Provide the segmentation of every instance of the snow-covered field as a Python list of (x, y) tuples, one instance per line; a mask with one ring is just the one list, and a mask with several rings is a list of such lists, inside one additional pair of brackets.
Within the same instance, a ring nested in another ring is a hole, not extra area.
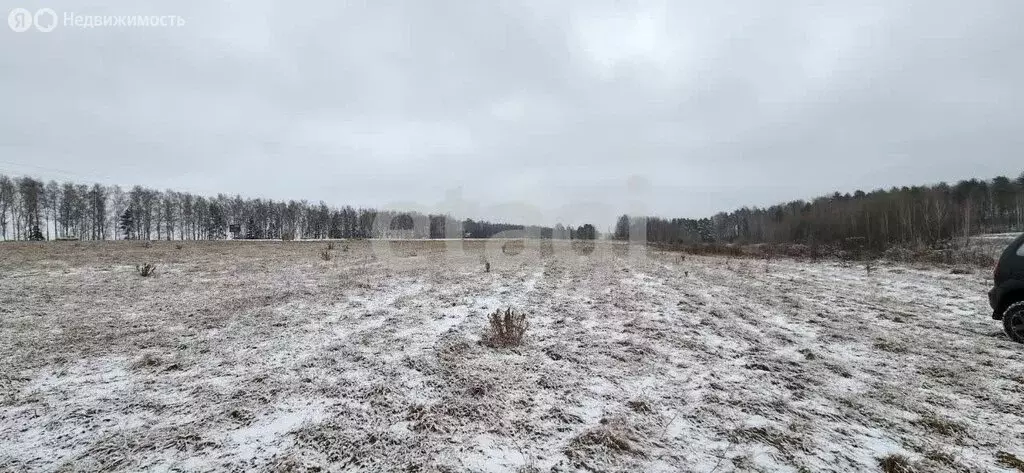
[[(880, 458), (901, 454), (919, 471), (1014, 471), (1024, 454), (1024, 347), (1007, 341), (986, 304), (990, 272), (954, 276), (949, 269), (880, 265), (869, 273), (861, 266), (781, 260), (741, 260), (650, 252), (643, 258), (627, 255), (625, 246), (604, 247), (584, 258), (563, 247), (542, 256), (530, 250), (514, 257), (490, 256), (492, 272), (484, 273), (479, 241), (459, 256), (445, 250), (459, 242), (412, 242), (383, 257), (364, 242), (336, 242), (332, 261), (320, 260), (324, 243), (163, 243), (0, 244), (0, 471), (171, 471), (248, 470), (301, 471), (316, 465), (327, 471), (881, 471)], [(510, 306), (528, 313), (530, 326), (524, 346), (501, 350), (479, 344), (489, 312)], [(156, 262), (156, 276), (140, 278), (135, 263)]]

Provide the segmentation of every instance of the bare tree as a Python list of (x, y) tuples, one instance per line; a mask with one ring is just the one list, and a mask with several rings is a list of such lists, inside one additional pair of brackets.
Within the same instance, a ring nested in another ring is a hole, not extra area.
[(7, 234), (9, 221), (8, 216), (9, 212), (13, 212), (15, 195), (15, 188), (14, 184), (10, 178), (4, 175), (0, 175), (0, 235), (2, 235), (4, 240), (9, 239)]

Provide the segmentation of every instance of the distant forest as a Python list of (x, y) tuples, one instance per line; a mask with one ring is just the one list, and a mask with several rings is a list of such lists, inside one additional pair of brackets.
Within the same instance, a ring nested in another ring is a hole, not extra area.
[[(331, 206), (300, 201), (280, 201), (226, 196), (206, 197), (170, 190), (162, 191), (136, 186), (126, 191), (118, 186), (88, 185), (0, 175), (0, 236), (3, 240), (104, 239), (181, 240), (227, 239), (421, 238), (488, 238), (506, 230), (526, 230), (527, 234), (560, 239), (595, 239), (600, 237), (594, 225), (544, 227), (457, 219), (449, 215), (424, 215), (414, 212)], [(894, 245), (934, 246), (955, 237), (982, 233), (1024, 231), (1024, 174), (1014, 179), (1000, 176), (990, 180), (969, 179), (950, 186), (946, 183), (823, 196), (810, 201), (798, 200), (765, 208), (744, 208), (702, 219), (649, 217), (640, 220), (621, 215), (610, 238), (626, 240), (631, 227), (645, 224), (647, 242), (685, 244), (710, 243), (795, 243), (828, 245), (853, 241), (864, 248), (885, 249)], [(382, 228), (373, 224), (382, 217), (391, 223)]]
[[(170, 190), (162, 191), (136, 186), (128, 190), (113, 186), (47, 182), (30, 177), (13, 178), (0, 174), (0, 237), (4, 240), (52, 240), (57, 239), (210, 240), (231, 238), (248, 239), (401, 238), (487, 238), (506, 230), (521, 230), (546, 238), (594, 239), (598, 235), (593, 225), (587, 224), (574, 228), (558, 224), (554, 228), (468, 220), (458, 221), (447, 215), (423, 215), (418, 213), (346, 207), (336, 208), (323, 203), (313, 204), (306, 201), (280, 201), (226, 196), (206, 197)], [(380, 217), (391, 223), (384, 228), (373, 223)]]
[[(795, 243), (828, 245), (854, 242), (865, 249), (882, 250), (895, 245), (910, 246), (935, 246), (956, 237), (982, 233), (1015, 232), (1024, 231), (1024, 173), (1015, 179), (1000, 176), (990, 180), (969, 179), (951, 185), (944, 183), (928, 186), (906, 187), (823, 196), (810, 201), (798, 200), (765, 208), (744, 208), (702, 219), (647, 217), (646, 222), (646, 237), (649, 242), (681, 244), (710, 243)], [(627, 240), (630, 226), (639, 224), (623, 214), (618, 220), (612, 237)]]

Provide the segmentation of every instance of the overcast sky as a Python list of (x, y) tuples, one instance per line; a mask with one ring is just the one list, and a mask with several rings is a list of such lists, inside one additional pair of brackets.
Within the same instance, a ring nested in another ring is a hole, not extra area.
[[(632, 207), (663, 216), (704, 216), (746, 205), (761, 205), (841, 191), (1017, 174), (1024, 170), (1024, 1), (749, 1), (701, 2), (421, 0), (186, 2), (23, 1), (4, 7), (51, 7), (60, 19), (53, 32), (0, 30), (0, 80), (6, 100), (0, 116), (0, 172), (68, 180), (286, 199), (323, 200), (334, 205), (412, 206), (435, 211), (461, 198), (463, 216), (545, 223), (594, 221), (602, 230), (613, 224), (613, 216)], [(65, 13), (81, 15), (177, 15), (185, 26), (81, 28), (62, 24)]]

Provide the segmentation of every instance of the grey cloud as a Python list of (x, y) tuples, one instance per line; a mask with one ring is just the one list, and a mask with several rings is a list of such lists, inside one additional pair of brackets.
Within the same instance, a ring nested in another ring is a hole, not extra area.
[(516, 218), (538, 210), (545, 220), (590, 221), (605, 229), (629, 204), (628, 179), (641, 175), (651, 183), (643, 198), (651, 212), (668, 216), (700, 216), (745, 205), (762, 205), (831, 192), (1020, 173), (1023, 67), (1017, 59), (1024, 43), (1016, 21), (1024, 16), (1024, 4), (1015, 0), (970, 2), (475, 2), (453, 1), (314, 2), (50, 2), (44, 6), (85, 15), (179, 15), (187, 21), (182, 28), (58, 28), (50, 33), (0, 31), (0, 80), (9, 100), (0, 118), (1, 172), (122, 184), (380, 206), (403, 201), (436, 208), (450, 189), (459, 188), (481, 218)]

